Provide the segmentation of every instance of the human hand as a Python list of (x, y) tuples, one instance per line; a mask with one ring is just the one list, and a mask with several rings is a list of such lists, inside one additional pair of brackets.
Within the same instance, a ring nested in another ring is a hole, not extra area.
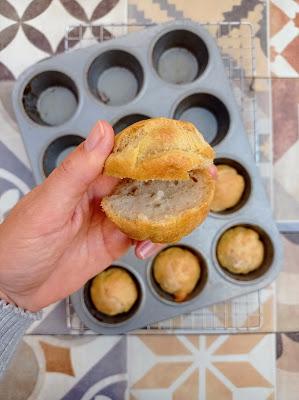
[[(114, 133), (110, 125), (104, 121), (98, 121), (85, 142), (81, 143), (43, 183), (35, 188), (20, 201), (0, 226), (0, 299), (4, 299), (30, 311), (37, 311), (50, 304), (63, 298), (77, 290), (89, 279), (103, 270), (127, 251), (132, 241), (111, 222), (100, 209), (100, 199), (110, 193), (117, 182), (115, 178), (105, 176), (101, 174), (105, 160), (112, 150), (114, 142)], [(136, 243), (136, 256), (144, 258), (158, 250), (160, 245), (155, 245), (148, 241)]]

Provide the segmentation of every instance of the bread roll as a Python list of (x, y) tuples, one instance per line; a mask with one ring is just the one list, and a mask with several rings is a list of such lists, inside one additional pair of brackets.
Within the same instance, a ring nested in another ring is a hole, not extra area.
[(120, 314), (129, 311), (136, 301), (138, 296), (138, 293), (136, 285), (130, 274), (121, 268), (115, 267), (111, 267), (97, 275), (93, 280), (91, 286), (90, 293), (92, 301), (97, 310), (107, 315), (112, 316)]
[(215, 191), (213, 200), (211, 206), (211, 210), (215, 212), (220, 212), (237, 205), (241, 198), (243, 194), (245, 186), (245, 181), (243, 176), (239, 174), (236, 169), (228, 165), (221, 164), (217, 166), (217, 170), (218, 174), (217, 179), (215, 186)]
[(154, 118), (138, 122), (126, 128), (115, 137), (115, 143), (113, 151), (107, 159), (105, 165), (104, 172), (108, 175), (123, 178), (129, 178), (139, 180), (158, 180), (189, 179), (188, 171), (206, 168), (212, 165), (215, 154), (211, 146), (206, 142), (201, 134), (192, 123), (164, 118)]
[(246, 274), (259, 268), (262, 264), (264, 257), (264, 246), (259, 237), (259, 233), (252, 229), (239, 226), (227, 230), (221, 237), (217, 246), (217, 255), (220, 265), (235, 274)]
[(193, 291), (200, 277), (200, 266), (198, 258), (190, 251), (177, 247), (172, 247), (163, 251), (157, 256), (153, 267), (154, 277), (156, 281), (161, 287), (166, 292), (173, 295), (177, 302), (184, 301), (189, 294)]
[(113, 151), (106, 161), (104, 170), (106, 174), (123, 178), (110, 195), (103, 198), (102, 207), (106, 214), (122, 231), (135, 240), (150, 240), (157, 243), (171, 243), (179, 240), (198, 226), (207, 216), (214, 192), (214, 181), (207, 169), (213, 163), (214, 151), (204, 140), (202, 136), (191, 123), (163, 118), (157, 118), (138, 122), (127, 128), (117, 135)]

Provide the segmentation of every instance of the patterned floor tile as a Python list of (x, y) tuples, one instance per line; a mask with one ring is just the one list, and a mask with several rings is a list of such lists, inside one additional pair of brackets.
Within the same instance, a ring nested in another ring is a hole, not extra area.
[(272, 103), (273, 125), (274, 156), (275, 163), (299, 138), (298, 122), (299, 114), (299, 79), (281, 79), (272, 79)]
[[(275, 385), (275, 361), (274, 357), (275, 335), (257, 335), (213, 336), (176, 336), (172, 341), (171, 350), (166, 353), (161, 343), (165, 343), (165, 337), (156, 336), (152, 338), (142, 337), (128, 337), (128, 364), (129, 388), (132, 399), (145, 400), (152, 398), (174, 400), (186, 398), (191, 399), (213, 400), (217, 398), (225, 399), (267, 399), (273, 394)], [(180, 343), (176, 352), (175, 342)]]
[[(0, 34), (1, 38), (0, 45), (0, 80), (10, 79), (14, 79), (26, 68), (36, 62), (50, 55), (64, 51), (64, 37), (67, 27), (90, 23), (95, 24), (117, 22), (126, 22), (127, 18), (127, 13), (126, 0), (104, 0), (90, 1), (86, 2), (83, 0), (43, 0), (23, 1), (20, 7), (20, 1), (1, 0), (0, 5), (0, 23), (1, 29)], [(55, 29), (53, 29), (53, 25), (48, 21), (55, 21)], [(72, 45), (77, 44), (73, 40)], [(16, 63), (16, 55), (18, 55), (18, 59)]]
[(277, 334), (277, 398), (285, 400), (297, 400), (299, 391), (299, 332), (293, 332), (295, 333), (283, 334)]
[(277, 331), (295, 331), (299, 330), (299, 298), (298, 294), (299, 276), (298, 266), (299, 252), (299, 234), (294, 233), (292, 234), (285, 234), (282, 236), (284, 248), (284, 264), (283, 269), (277, 280)]
[(6, 372), (3, 378), (0, 382), (0, 400), (27, 400), (32, 393), (35, 392), (34, 388), (35, 388), (38, 380), (39, 368), (38, 361), (33, 350), (26, 342), (22, 341), (18, 349), (18, 351), (11, 362), (10, 367)]
[(274, 161), (273, 177), (274, 181), (274, 209), (276, 219), (286, 221), (298, 220), (299, 204), (299, 190), (297, 161), (299, 152), (299, 129), (298, 125), (299, 117), (299, 78), (294, 79), (290, 78), (277, 78), (272, 80), (272, 113)]
[[(207, 2), (204, 0), (190, 0), (186, 2), (185, 0), (149, 0), (143, 1), (133, 0), (129, 0), (128, 16), (131, 23), (136, 23), (143, 24), (157, 22), (163, 22), (173, 19), (189, 18), (202, 23), (211, 23), (227, 21), (231, 22), (235, 21), (250, 22), (253, 28), (254, 42), (256, 51), (257, 71), (257, 76), (263, 77), (268, 76), (267, 45), (267, 24), (265, 23), (267, 16), (267, 2), (260, 0), (246, 1), (248, 0), (226, 0), (221, 2), (214, 0)], [(241, 34), (240, 28), (235, 28), (236, 35)]]
[(44, 400), (82, 400), (102, 399), (109, 400), (124, 400), (127, 386), (127, 342), (125, 337), (94, 337), (73, 339), (60, 337), (38, 336), (27, 336), (22, 343), (3, 379), (0, 384), (0, 400), (25, 400), (29, 399)]
[(294, 0), (271, 0), (270, 5), (270, 33), (271, 37), (270, 41), (271, 51), (271, 70), (273, 75), (279, 77), (299, 77), (299, 71), (298, 49), (299, 43), (299, 3)]

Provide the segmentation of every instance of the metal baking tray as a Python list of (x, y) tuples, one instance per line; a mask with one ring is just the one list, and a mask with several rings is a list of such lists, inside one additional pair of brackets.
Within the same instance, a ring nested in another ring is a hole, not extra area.
[[(86, 326), (97, 332), (117, 334), (135, 329), (260, 289), (270, 283), (278, 274), (281, 266), (282, 250), (279, 237), (240, 116), (217, 45), (209, 33), (197, 23), (183, 20), (164, 24), (45, 60), (27, 70), (18, 80), (13, 95), (14, 107), (36, 180), (40, 183), (55, 166), (63, 151), (81, 142), (97, 118), (108, 119), (117, 131), (139, 118), (158, 116), (187, 119), (196, 123), (217, 152), (216, 162), (224, 162), (234, 166), (244, 175), (247, 183), (245, 194), (240, 206), (228, 213), (218, 214), (211, 213), (203, 225), (177, 244), (191, 248), (202, 260), (202, 274), (198, 285), (188, 301), (177, 304), (159, 290), (152, 277), (152, 260), (145, 262), (138, 260), (131, 251), (115, 263), (133, 273), (139, 288), (139, 300), (129, 313), (110, 319), (94, 311), (88, 297), (88, 284), (71, 297), (75, 310)], [(266, 253), (263, 265), (257, 270), (243, 277), (228, 274), (220, 267), (216, 255), (217, 240), (225, 230), (236, 225), (251, 226), (259, 232), (265, 246)], [(68, 100), (65, 114), (61, 113), (61, 107), (56, 107), (58, 115), (47, 115), (48, 108), (51, 112), (58, 103), (56, 87), (65, 88), (60, 94), (62, 101)], [(181, 67), (177, 70), (173, 70), (174, 61)], [(200, 124), (202, 120), (209, 121), (204, 125)], [(106, 85), (110, 81), (115, 85)]]

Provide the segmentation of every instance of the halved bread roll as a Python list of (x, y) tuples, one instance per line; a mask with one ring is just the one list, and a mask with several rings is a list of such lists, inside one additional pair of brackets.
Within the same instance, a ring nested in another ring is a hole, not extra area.
[(102, 206), (106, 214), (122, 231), (135, 240), (150, 240), (157, 243), (171, 243), (177, 241), (189, 233), (204, 220), (208, 213), (214, 194), (214, 181), (207, 169), (213, 164), (214, 151), (191, 123), (163, 118), (157, 118), (139, 122), (127, 128), (116, 136), (115, 145), (112, 153), (106, 161), (104, 172), (108, 175), (124, 178), (116, 187), (111, 195), (105, 197), (102, 201)]

